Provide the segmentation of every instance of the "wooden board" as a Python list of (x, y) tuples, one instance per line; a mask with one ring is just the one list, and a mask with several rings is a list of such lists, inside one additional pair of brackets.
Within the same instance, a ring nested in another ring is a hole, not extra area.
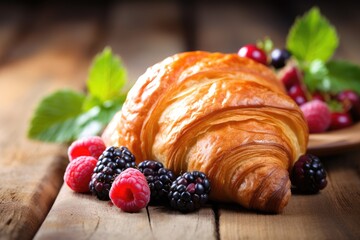
[[(167, 239), (172, 235), (174, 239), (216, 239), (216, 231), (215, 217), (211, 207), (203, 209), (198, 212), (184, 215), (167, 209), (163, 207), (152, 207), (135, 214), (125, 213), (107, 202), (101, 202), (88, 195), (73, 194), (67, 187), (63, 186), (48, 216), (36, 235), (35, 239), (54, 239), (58, 238), (75, 239), (101, 238), (106, 239), (120, 238), (145, 239)], [(177, 8), (173, 3), (161, 5), (154, 9), (151, 4), (142, 4), (141, 13), (139, 18), (139, 5), (135, 3), (123, 3), (113, 8), (109, 15), (111, 29), (119, 29), (109, 34), (106, 42), (110, 44), (114, 51), (122, 57), (128, 65), (129, 75), (132, 82), (134, 81), (134, 73), (141, 75), (147, 67), (168, 56), (181, 51), (183, 41), (180, 31), (174, 30), (170, 32), (160, 23), (170, 16), (176, 24), (178, 15)], [(144, 33), (149, 37), (145, 43), (135, 35), (131, 26), (136, 22), (136, 28), (153, 31)], [(165, 15), (158, 14), (165, 11)], [(164, 46), (163, 41), (169, 43)], [(139, 47), (142, 51), (135, 51)], [(151, 46), (160, 46), (155, 49)], [(92, 209), (88, 213), (87, 209)]]
[[(32, 34), (18, 41), (17, 47), (7, 54), (8, 61), (0, 67), (0, 88), (3, 92), (0, 96), (0, 148), (1, 156), (0, 160), (1, 166), (0, 173), (1, 177), (0, 194), (0, 225), (1, 233), (0, 238), (11, 239), (32, 239), (44, 219), (56, 197), (61, 186), (64, 170), (67, 163), (66, 156), (66, 147), (58, 144), (45, 144), (27, 139), (26, 134), (31, 114), (37, 102), (45, 95), (55, 90), (66, 86), (80, 89), (86, 76), (86, 71), (89, 63), (88, 56), (92, 51), (91, 47), (96, 38), (96, 24), (92, 20), (64, 23), (56, 21), (57, 14), (47, 15), (50, 10), (46, 8), (40, 11), (39, 22), (35, 20)], [(58, 11), (60, 15), (65, 12)]]
[(266, 215), (248, 211), (238, 207), (234, 207), (223, 206), (219, 212), (220, 239), (309, 239), (357, 239), (360, 235), (360, 229), (358, 223), (360, 219), (360, 175), (358, 170), (360, 166), (358, 159), (360, 156), (360, 151), (341, 156), (342, 158), (334, 158), (324, 160), (328, 177), (328, 186), (318, 194), (314, 195), (293, 195), (288, 205), (283, 213), (279, 215)]
[(72, 192), (68, 187), (64, 185), (61, 190), (48, 216), (34, 239), (100, 239), (112, 239), (116, 238), (123, 239), (168, 239), (169, 236), (173, 235), (175, 239), (188, 239), (192, 238), (201, 239), (215, 239), (215, 230), (214, 217), (211, 209), (207, 208), (201, 210), (201, 211), (189, 214), (180, 214), (162, 207), (157, 207), (151, 206), (136, 213), (127, 213), (120, 210), (109, 201), (100, 201), (94, 196), (87, 194), (81, 194)]
[[(187, 1), (183, 4), (178, 2), (144, 2), (125, 1), (106, 3), (109, 5), (75, 4), (70, 6), (62, 3), (53, 4), (40, 3), (36, 6), (0, 8), (0, 97), (0, 162), (2, 166), (0, 170), (0, 239), (59, 239), (129, 239), (253, 239), (360, 239), (358, 224), (360, 217), (360, 200), (359, 151), (349, 152), (322, 158), (329, 175), (329, 186), (318, 195), (293, 195), (284, 212), (278, 216), (249, 211), (235, 205), (214, 203), (192, 214), (181, 214), (162, 207), (151, 206), (135, 214), (125, 213), (107, 202), (102, 202), (89, 195), (72, 193), (66, 186), (62, 186), (62, 176), (67, 162), (65, 145), (46, 144), (28, 140), (25, 135), (29, 118), (36, 103), (47, 94), (64, 86), (82, 90), (91, 58), (107, 44), (122, 58), (129, 71), (130, 86), (147, 67), (175, 53), (180, 52), (191, 46), (195, 49), (212, 51), (235, 52), (240, 46), (268, 35), (281, 47), (294, 13), (299, 14), (299, 4), (289, 4), (281, 7), (269, 4), (260, 5), (249, 3), (209, 3)], [(339, 30), (343, 43), (336, 55), (359, 63), (358, 47), (359, 32), (354, 30), (359, 26), (359, 14), (354, 14), (357, 8), (350, 9), (345, 5), (333, 10), (325, 8), (326, 13), (335, 26), (342, 26)], [(190, 17), (195, 24), (190, 32), (184, 32), (182, 23), (189, 27), (190, 21), (185, 21), (184, 16)], [(306, 3), (300, 9), (308, 10)], [(185, 11), (181, 13), (179, 6)]]
[(123, 239), (133, 235), (135, 239), (144, 239), (148, 236), (152, 236), (146, 209), (138, 213), (128, 214), (124, 213), (119, 209), (108, 201), (98, 201), (95, 196), (73, 193), (68, 187), (64, 185), (61, 190), (57, 198), (51, 211), (34, 239), (88, 239), (92, 238), (97, 239), (112, 239), (116, 238)]

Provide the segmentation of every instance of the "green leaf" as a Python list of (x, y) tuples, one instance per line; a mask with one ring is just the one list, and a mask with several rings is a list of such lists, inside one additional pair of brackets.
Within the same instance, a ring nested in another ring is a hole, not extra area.
[(304, 70), (304, 81), (307, 87), (310, 92), (314, 92), (315, 90), (319, 90), (323, 92), (327, 92), (330, 88), (330, 83), (328, 78), (328, 74), (329, 72), (324, 62), (320, 60), (313, 60)]
[(326, 18), (322, 16), (318, 8), (314, 7), (301, 18), (297, 18), (294, 24), (289, 31), (286, 44), (288, 49), (299, 61), (303, 61), (310, 62), (317, 59), (325, 62), (331, 58), (339, 43), (339, 40), (335, 28), (330, 24)]
[(110, 121), (112, 119), (116, 112), (120, 110), (124, 101), (123, 97), (119, 97), (119, 98), (113, 101), (108, 101), (100, 105), (95, 106), (80, 116), (79, 116), (77, 120), (77, 124), (81, 130), (78, 134), (77, 138), (78, 137), (98, 135), (103, 129)]
[(87, 111), (96, 106), (102, 105), (102, 103), (100, 99), (91, 95), (87, 95), (84, 102), (83, 107), (83, 111)]
[(28, 132), (28, 136), (33, 139), (44, 141), (57, 142), (67, 142), (75, 139), (79, 130), (77, 123), (76, 125), (77, 118), (82, 112), (82, 107), (85, 97), (84, 95), (71, 90), (60, 90), (44, 98), (37, 107), (32, 118)]
[(329, 72), (330, 90), (332, 92), (336, 93), (343, 90), (350, 89), (356, 91), (359, 95), (360, 93), (360, 66), (358, 65), (353, 64), (349, 62), (341, 60), (332, 60), (334, 61), (329, 61), (326, 65), (327, 68)]
[(110, 121), (116, 112), (120, 110), (127, 94), (121, 91), (126, 83), (126, 71), (119, 58), (113, 55), (110, 48), (105, 48), (103, 52), (95, 57), (89, 76), (87, 84), (89, 90), (87, 95), (70, 90), (61, 90), (43, 98), (37, 107), (32, 118), (28, 131), (28, 138), (51, 142), (69, 142), (83, 136), (98, 135)]
[(60, 90), (44, 98), (38, 106), (32, 119), (28, 133), (28, 136), (33, 139), (50, 142), (69, 142), (84, 136), (91, 136), (98, 135), (109, 122), (116, 112), (120, 110), (125, 99), (126, 95), (122, 95), (116, 99), (99, 105), (97, 105), (86, 111), (82, 111), (85, 100), (85, 96), (76, 92), (69, 90)]
[(87, 82), (87, 85), (90, 95), (97, 98), (102, 102), (103, 102), (117, 98), (121, 93), (120, 91), (127, 81), (127, 74), (126, 70), (121, 61), (119, 57), (113, 55), (111, 49), (108, 47), (103, 50), (103, 52), (96, 56), (92, 64)]

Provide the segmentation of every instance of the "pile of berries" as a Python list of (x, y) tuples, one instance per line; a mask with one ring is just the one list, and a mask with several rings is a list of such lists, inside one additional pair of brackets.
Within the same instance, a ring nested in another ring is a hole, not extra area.
[(333, 130), (341, 129), (352, 125), (356, 122), (360, 121), (360, 98), (359, 94), (352, 90), (345, 90), (335, 94), (324, 92), (310, 92), (307, 88), (304, 82), (304, 75), (300, 68), (292, 59), (291, 53), (285, 49), (273, 49), (268, 57), (264, 50), (252, 44), (242, 46), (238, 52), (238, 56), (250, 58), (258, 62), (268, 66), (271, 66), (278, 75), (288, 94), (300, 107), (308, 124), (310, 133), (318, 133)]
[[(191, 212), (199, 209), (207, 203), (211, 189), (209, 180), (205, 174), (198, 171), (186, 172), (176, 178), (173, 172), (165, 167), (162, 163), (150, 160), (146, 160), (142, 162), (136, 167), (134, 155), (125, 147), (116, 147), (112, 146), (107, 148), (100, 137), (87, 137), (73, 142), (68, 150), (69, 162), (64, 175), (64, 181), (73, 191), (83, 193), (90, 192), (101, 200), (111, 200), (113, 204), (126, 212), (137, 212), (144, 208), (149, 204), (155, 204), (170, 205), (170, 207), (184, 213)], [(308, 154), (301, 157), (295, 164), (291, 173), (291, 181), (294, 188), (303, 193), (316, 193), (325, 187), (327, 183), (325, 171), (319, 159), (313, 155)]]
[(176, 177), (172, 171), (164, 167), (162, 163), (151, 160), (146, 160), (140, 163), (137, 168), (135, 161), (135, 156), (124, 146), (118, 147), (112, 146), (107, 148), (100, 137), (95, 136), (80, 139), (73, 142), (68, 149), (68, 154), (70, 162), (67, 167), (64, 176), (64, 181), (73, 191), (83, 193), (90, 192), (101, 200), (111, 200), (114, 205), (127, 212), (136, 212), (150, 204), (156, 204), (169, 205), (174, 209), (184, 212), (190, 212), (199, 209), (205, 205), (208, 199), (210, 190), (210, 181), (204, 173), (196, 171), (184, 173), (175, 180)]

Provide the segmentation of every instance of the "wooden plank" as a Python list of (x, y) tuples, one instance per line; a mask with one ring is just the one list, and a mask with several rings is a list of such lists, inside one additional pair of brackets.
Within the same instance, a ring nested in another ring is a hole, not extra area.
[[(206, 239), (216, 239), (215, 215), (210, 207), (191, 214), (180, 214), (162, 207), (149, 207), (136, 214), (131, 214), (123, 212), (107, 202), (102, 202), (91, 196), (71, 193), (65, 185), (60, 192), (48, 216), (34, 238), (39, 239), (54, 239), (58, 238), (77, 239), (99, 238), (104, 239), (122, 238), (141, 239), (168, 239), (170, 235), (175, 239), (189, 239), (193, 238)], [(113, 7), (109, 17), (110, 24), (108, 28), (117, 30), (111, 31), (106, 42), (115, 52), (121, 56), (127, 67), (132, 84), (138, 76), (144, 72), (147, 67), (168, 56), (180, 51), (183, 46), (179, 24), (177, 8), (173, 3), (160, 3), (155, 6), (151, 3), (137, 3), (127, 2)]]
[(127, 213), (120, 210), (109, 201), (99, 201), (96, 197), (89, 194), (81, 194), (73, 192), (64, 184), (48, 216), (34, 239), (100, 239), (115, 239), (113, 238), (125, 239), (129, 238), (134, 239), (168, 239), (170, 235), (174, 239), (215, 239), (214, 216), (211, 208), (205, 208), (197, 212), (189, 214), (181, 214), (163, 207), (157, 207), (151, 206), (136, 213)]
[[(219, 204), (219, 239), (355, 239), (360, 237), (357, 223), (360, 219), (359, 208), (360, 204), (359, 199), (360, 184), (358, 166), (354, 162), (357, 156), (347, 156), (345, 161), (348, 167), (338, 166), (344, 163), (342, 158), (336, 156), (331, 163), (325, 160), (325, 165), (330, 173), (329, 179), (329, 186), (320, 194), (308, 196), (300, 195), (293, 195), (288, 206), (283, 213), (278, 215), (266, 214), (250, 211), (238, 206), (226, 204)], [(198, 6), (197, 43), (198, 48), (211, 51), (236, 52), (242, 45), (253, 42), (267, 35), (273, 40), (277, 47), (282, 47), (285, 43), (285, 38), (289, 27), (294, 20), (287, 15), (288, 25), (284, 23), (282, 12), (270, 11), (265, 3), (261, 8), (257, 5), (228, 3), (224, 4), (214, 4)], [(343, 36), (342, 41), (348, 43), (348, 50), (354, 54), (350, 54), (342, 47), (336, 55), (338, 57), (349, 57), (351, 61), (359, 58), (353, 55), (357, 52), (350, 49), (359, 47), (353, 42), (359, 39), (348, 33), (348, 36)], [(349, 25), (350, 19), (342, 20), (334, 15), (328, 16), (330, 21), (339, 26), (339, 32), (345, 34), (355, 30), (356, 20), (353, 26)], [(328, 8), (324, 13), (329, 13)]]
[(220, 217), (219, 223), (220, 227), (220, 239), (227, 239), (231, 238), (238, 239), (246, 238), (267, 239), (358, 239), (360, 235), (360, 230), (358, 226), (358, 222), (360, 218), (360, 185), (359, 164), (357, 160), (360, 156), (360, 151), (343, 156), (334, 157), (331, 159), (323, 159), (328, 175), (329, 184), (321, 193), (314, 195), (293, 195), (288, 206), (282, 214), (278, 215), (270, 215), (252, 212), (236, 207), (229, 207), (223, 206), (219, 213)]
[(152, 232), (152, 236), (156, 239), (162, 239), (166, 240), (171, 236), (172, 239), (177, 239), (181, 240), (186, 239), (202, 239), (213, 240), (217, 239), (215, 216), (214, 212), (210, 204), (208, 207), (200, 209), (201, 210), (195, 212), (186, 214), (182, 214), (176, 211), (169, 210), (168, 208), (162, 207), (156, 207), (152, 206), (148, 207), (148, 210), (150, 218), (150, 223)]
[(72, 192), (65, 184), (61, 190), (48, 217), (46, 219), (35, 237), (35, 239), (97, 239), (128, 239), (131, 235), (131, 239), (151, 239), (151, 230), (146, 209), (144, 209), (138, 213), (125, 213), (108, 201), (100, 201), (94, 196), (87, 194), (80, 194)]
[[(0, 238), (9, 239), (31, 239), (35, 234), (49, 210), (61, 186), (63, 173), (67, 162), (66, 157), (66, 147), (58, 144), (46, 144), (26, 139), (26, 131), (33, 108), (40, 98), (54, 90), (65, 86), (80, 89), (83, 85), (89, 62), (88, 56), (93, 50), (91, 49), (96, 38), (96, 22), (90, 19), (65, 23), (54, 19), (54, 15), (48, 16), (46, 21), (40, 18), (48, 13), (46, 8), (40, 11), (39, 19), (41, 23), (36, 22), (32, 34), (10, 52), (11, 60), (1, 66), (0, 73), (0, 88), (2, 92), (0, 99), (0, 151), (2, 155), (0, 161), (1, 165), (0, 206)], [(58, 12), (61, 16), (64, 12)]]

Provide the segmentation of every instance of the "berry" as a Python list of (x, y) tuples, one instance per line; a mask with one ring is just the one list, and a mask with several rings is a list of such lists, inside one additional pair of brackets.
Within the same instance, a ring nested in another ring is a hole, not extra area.
[(330, 126), (331, 118), (331, 114), (327, 104), (319, 100), (313, 100), (311, 101), (306, 103), (301, 106), (300, 107), (308, 124), (310, 134), (311, 133), (318, 133), (326, 131), (329, 126)]
[(254, 45), (250, 44), (244, 46), (239, 49), (238, 54), (241, 57), (246, 57), (254, 60), (265, 65), (267, 65), (267, 57), (264, 51)]
[(289, 64), (284, 68), (279, 71), (279, 78), (287, 90), (289, 90), (292, 86), (296, 85), (300, 85), (302, 77), (301, 73), (300, 72), (297, 67), (293, 64)]
[(336, 130), (340, 129), (353, 125), (353, 121), (349, 113), (345, 112), (334, 112), (332, 113), (331, 114), (331, 121), (329, 129), (332, 130)]
[(93, 171), (98, 161), (94, 157), (88, 156), (80, 156), (69, 163), (66, 169), (64, 176), (64, 181), (73, 191), (78, 192), (89, 192), (89, 182), (90, 182)]
[(323, 94), (320, 92), (314, 92), (312, 95), (312, 100), (316, 100), (315, 99), (325, 102), (325, 98)]
[(162, 203), (167, 201), (170, 188), (171, 184), (175, 180), (175, 176), (172, 171), (165, 168), (162, 163), (155, 161), (149, 160), (145, 160), (138, 165), (138, 168), (145, 176), (151, 191), (151, 204)]
[(346, 111), (350, 111), (354, 120), (360, 120), (360, 97), (355, 91), (349, 90), (345, 90), (341, 92), (336, 96), (336, 97), (338, 101), (342, 102), (344, 107)]
[(296, 103), (300, 106), (307, 102), (307, 99), (304, 91), (300, 84), (295, 84), (289, 89), (288, 94)]
[(285, 66), (286, 62), (290, 57), (291, 56), (290, 52), (285, 49), (274, 49), (271, 53), (271, 65), (275, 67), (277, 69), (281, 68)]
[(89, 137), (85, 137), (77, 140), (72, 143), (68, 149), (68, 156), (70, 161), (74, 160), (75, 159), (80, 156), (91, 156), (97, 159), (99, 158), (99, 157), (105, 149), (106, 147), (101, 137), (97, 136), (93, 136)]
[(109, 192), (112, 183), (118, 174), (128, 168), (135, 168), (135, 158), (131, 152), (125, 147), (115, 147), (113, 146), (106, 149), (99, 158), (99, 160), (94, 170), (90, 183), (90, 189), (93, 194), (97, 196), (98, 199), (103, 200), (109, 200)]
[(182, 212), (191, 212), (196, 210), (204, 206), (208, 199), (210, 190), (210, 182), (204, 173), (197, 171), (187, 172), (180, 176), (175, 180), (171, 186), (170, 191), (168, 196), (170, 200), (170, 204), (172, 208), (176, 209)]
[(316, 193), (325, 188), (327, 184), (326, 173), (324, 168), (319, 158), (311, 154), (307, 154), (300, 157), (299, 159), (294, 165), (291, 175), (291, 179), (292, 185), (296, 187), (297, 190), (304, 193)]
[(114, 205), (120, 208), (126, 212), (137, 212), (146, 207), (150, 200), (150, 189), (148, 185), (147, 181), (145, 177), (139, 170), (132, 168), (128, 168), (118, 175), (114, 181), (110, 190), (109, 194), (110, 198)]

